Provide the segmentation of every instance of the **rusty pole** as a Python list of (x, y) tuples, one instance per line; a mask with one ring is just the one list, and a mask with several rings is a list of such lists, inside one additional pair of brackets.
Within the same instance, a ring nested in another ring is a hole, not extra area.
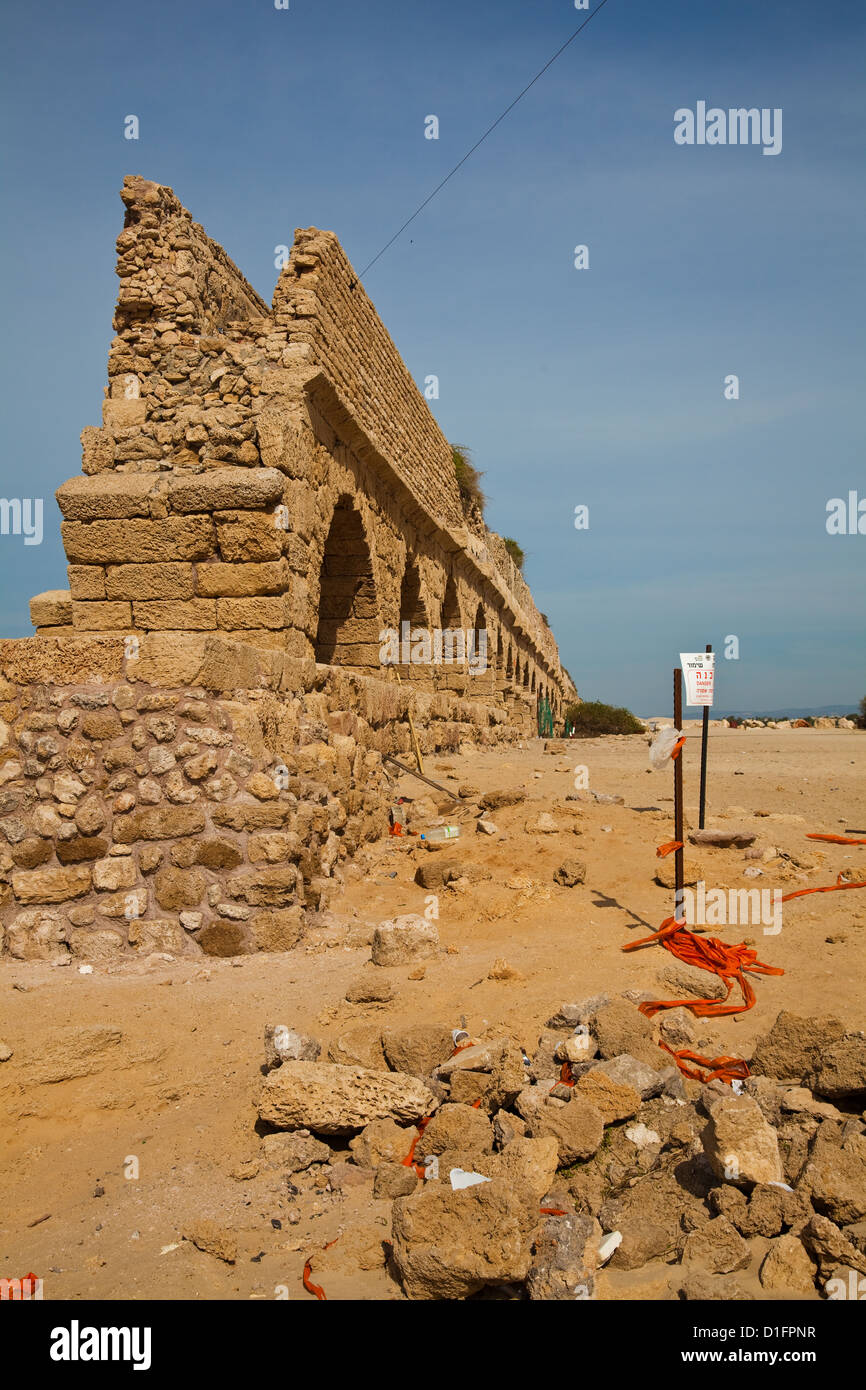
[[(675, 819), (674, 838), (682, 845), (684, 833), (683, 820), (683, 749), (674, 760), (674, 815)], [(682, 847), (675, 850), (675, 903), (674, 916), (679, 917), (683, 910), (684, 868), (684, 851)], [(676, 667), (673, 674), (673, 709), (674, 725), (677, 730), (682, 730), (682, 678), (681, 669)]]
[[(700, 778), (699, 807), (699, 828), (704, 829), (705, 816), (708, 737), (708, 721), (709, 707), (704, 704), (702, 719), (702, 732)], [(706, 644), (706, 653), (712, 653), (712, 644)]]

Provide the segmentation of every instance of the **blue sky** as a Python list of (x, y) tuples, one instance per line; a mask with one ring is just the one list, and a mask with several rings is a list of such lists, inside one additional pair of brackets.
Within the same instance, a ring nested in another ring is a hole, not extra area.
[[(524, 546), (527, 577), (582, 695), (662, 713), (679, 653), (739, 637), (740, 660), (719, 662), (719, 706), (765, 708), (858, 700), (866, 690), (866, 535), (828, 536), (826, 501), (866, 487), (863, 459), (864, 13), (861, 5), (837, 0), (820, 7), (802, 0), (724, 0), (712, 5), (611, 0), (365, 278), (365, 285), (417, 382), (438, 374), (441, 398), (430, 403), (446, 436), (472, 448), (489, 497), (488, 523)], [(273, 249), (308, 224), (334, 229), (359, 271), (585, 17), (569, 0), (444, 0), (433, 6), (394, 0), (292, 0), (286, 12), (266, 0), (62, 4), (53, 0), (6, 11), (4, 37), (3, 377), (7, 413), (0, 495), (45, 498), (44, 544), (0, 535), (0, 633), (26, 636), (30, 595), (66, 583), (54, 489), (80, 468), (80, 428), (98, 423), (116, 289), (113, 242), (123, 222), (118, 190), (126, 172), (167, 183), (269, 302), (277, 276)], [(720, 107), (783, 108), (783, 152), (770, 158), (755, 146), (676, 146), (673, 112), (701, 101)], [(140, 117), (140, 140), (124, 140), (125, 115)], [(740, 400), (724, 400), (724, 377), (739, 375)], [(574, 530), (575, 505), (590, 506), (589, 530)], [(573, 268), (575, 245), (589, 245), (589, 270)], [(440, 140), (424, 139), (426, 115), (439, 116)]]

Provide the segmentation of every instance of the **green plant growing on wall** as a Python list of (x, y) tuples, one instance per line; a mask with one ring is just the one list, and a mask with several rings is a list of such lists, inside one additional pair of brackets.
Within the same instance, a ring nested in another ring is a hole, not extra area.
[(476, 469), (472, 463), (470, 450), (465, 446), (455, 444), (451, 446), (455, 474), (464, 510), (471, 511), (475, 509), (483, 516), (486, 498), (480, 484), (482, 472)]
[(525, 560), (525, 554), (522, 548), (517, 541), (510, 537), (505, 537), (503, 541), (506, 550), (512, 559), (518, 569), (522, 572)]

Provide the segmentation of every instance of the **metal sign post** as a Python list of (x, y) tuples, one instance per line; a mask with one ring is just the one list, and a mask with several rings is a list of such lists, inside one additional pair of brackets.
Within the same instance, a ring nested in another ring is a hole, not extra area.
[[(708, 740), (708, 726), (709, 706), (705, 704), (703, 708), (702, 721), (702, 731), (700, 777), (699, 808), (699, 828), (704, 830), (705, 814)], [(706, 644), (706, 653), (712, 653), (712, 644)]]
[[(684, 883), (683, 814), (683, 765), (682, 750), (674, 760), (674, 816), (675, 820), (674, 837), (680, 846), (675, 852), (675, 917), (683, 911)], [(675, 730), (682, 730), (682, 673), (678, 666), (673, 672), (673, 713)]]
[(680, 653), (680, 659), (686, 686), (686, 703), (691, 706), (703, 706), (699, 808), (699, 828), (704, 829), (708, 738), (708, 712), (714, 698), (714, 677), (715, 659), (712, 653), (712, 646), (707, 644), (704, 653)]

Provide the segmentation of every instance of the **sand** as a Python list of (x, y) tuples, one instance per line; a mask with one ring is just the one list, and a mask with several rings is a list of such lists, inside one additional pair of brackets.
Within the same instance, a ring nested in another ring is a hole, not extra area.
[[(254, 1105), (261, 1083), (263, 1025), (280, 1021), (328, 1042), (350, 1028), (416, 1021), (465, 1024), (475, 1034), (508, 1032), (531, 1051), (546, 1017), (561, 1003), (605, 990), (645, 989), (665, 997), (656, 972), (671, 960), (657, 947), (624, 955), (620, 947), (655, 928), (672, 910), (672, 892), (656, 884), (656, 845), (673, 837), (671, 772), (649, 772), (646, 741), (639, 736), (578, 741), (545, 754), (540, 739), (525, 749), (427, 758), (429, 775), (454, 788), (523, 789), (525, 801), (491, 814), (500, 836), (466, 833), (443, 854), (478, 865), (491, 876), (460, 890), (439, 892), (441, 954), (414, 980), (408, 966), (388, 971), (397, 994), (389, 1005), (349, 1005), (343, 997), (369, 957), (369, 933), (382, 918), (425, 910), (425, 892), (412, 879), (428, 853), (415, 842), (385, 837), (367, 849), (326, 919), (294, 953), (225, 960), (134, 961), (81, 976), (76, 968), (4, 960), (0, 967), (1, 1037), (14, 1053), (0, 1068), (0, 1276), (41, 1275), (47, 1299), (309, 1298), (300, 1281), (306, 1252), (319, 1249), (360, 1213), (386, 1238), (389, 1204), (315, 1190), (291, 1194), (279, 1172), (240, 1167), (259, 1152)], [(743, 850), (697, 850), (708, 886), (794, 888), (833, 883), (840, 871), (859, 865), (866, 880), (866, 848), (810, 843), (804, 833), (866, 828), (866, 735), (848, 730), (713, 730), (707, 824), (740, 826), (790, 856), (763, 865), (763, 878), (749, 882)], [(785, 970), (783, 977), (758, 977), (755, 1009), (712, 1025), (723, 1051), (745, 1056), (783, 1008), (803, 1014), (833, 1012), (852, 1028), (866, 1027), (866, 889), (809, 896), (786, 905), (780, 934), (764, 935), (762, 926), (716, 929), (725, 941), (752, 940), (760, 958)], [(73, 1025), (121, 1031), (82, 1065), (89, 1073), (62, 1080), (66, 1032)], [(329, 1275), (329, 1297), (393, 1298), (402, 1296), (380, 1267), (351, 1280), (336, 1265)], [(239, 1242), (234, 1265), (196, 1248), (182, 1233), (207, 1217)], [(604, 1281), (605, 1297), (658, 1297), (659, 1278), (651, 1271)], [(697, 825), (698, 726), (690, 726), (684, 760), (687, 817)], [(577, 764), (588, 768), (590, 789), (623, 796), (625, 805), (567, 802)], [(586, 861), (586, 884), (573, 888), (556, 887), (552, 874), (566, 857)], [(559, 834), (527, 834), (524, 825), (546, 810), (564, 824)], [(426, 791), (406, 777), (398, 787), (412, 797)]]

